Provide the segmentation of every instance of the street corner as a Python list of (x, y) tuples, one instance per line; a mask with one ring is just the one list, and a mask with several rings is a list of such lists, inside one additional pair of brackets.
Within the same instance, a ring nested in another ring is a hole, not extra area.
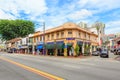
[(115, 60), (120, 61), (120, 55), (116, 57)]

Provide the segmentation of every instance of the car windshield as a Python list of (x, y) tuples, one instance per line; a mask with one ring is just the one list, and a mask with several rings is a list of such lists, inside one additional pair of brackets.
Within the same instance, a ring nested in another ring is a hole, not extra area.
[(103, 53), (107, 53), (107, 49), (103, 49), (102, 52)]

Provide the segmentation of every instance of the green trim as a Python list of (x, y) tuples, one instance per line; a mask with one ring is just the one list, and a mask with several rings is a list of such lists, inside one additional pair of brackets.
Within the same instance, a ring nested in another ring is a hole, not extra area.
[(53, 44), (46, 44), (46, 49), (55, 49), (55, 45)]
[(59, 49), (64, 49), (64, 43), (60, 43), (62, 44), (56, 44), (56, 48)]

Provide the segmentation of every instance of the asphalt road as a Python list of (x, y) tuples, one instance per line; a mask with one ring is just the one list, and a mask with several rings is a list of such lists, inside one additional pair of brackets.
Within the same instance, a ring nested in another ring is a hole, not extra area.
[[(58, 57), (40, 56), (27, 55), (19, 54), (12, 54), (0, 53), (0, 57), (6, 58), (16, 62), (33, 68), (44, 72), (52, 75), (58, 77), (62, 78), (66, 80), (120, 80), (120, 61), (114, 60), (115, 56), (112, 54), (110, 54), (110, 58), (101, 58), (98, 56), (83, 58), (82, 59), (78, 58), (68, 58)], [(15, 65), (0, 58), (0, 80), (47, 80), (50, 78), (47, 78), (44, 76), (36, 74), (29, 70), (25, 70), (25, 69), (19, 66)]]

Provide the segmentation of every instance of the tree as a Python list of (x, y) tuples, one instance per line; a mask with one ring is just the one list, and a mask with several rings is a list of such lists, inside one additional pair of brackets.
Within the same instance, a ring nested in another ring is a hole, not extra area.
[(79, 56), (79, 47), (80, 46), (76, 45), (74, 51), (75, 49), (76, 56)]
[(8, 40), (19, 37), (24, 37), (29, 34), (34, 32), (35, 28), (34, 30), (34, 23), (30, 21), (24, 20), (6, 20), (8, 19), (5, 20), (1, 19), (0, 22), (0, 34), (2, 35), (2, 39)]

